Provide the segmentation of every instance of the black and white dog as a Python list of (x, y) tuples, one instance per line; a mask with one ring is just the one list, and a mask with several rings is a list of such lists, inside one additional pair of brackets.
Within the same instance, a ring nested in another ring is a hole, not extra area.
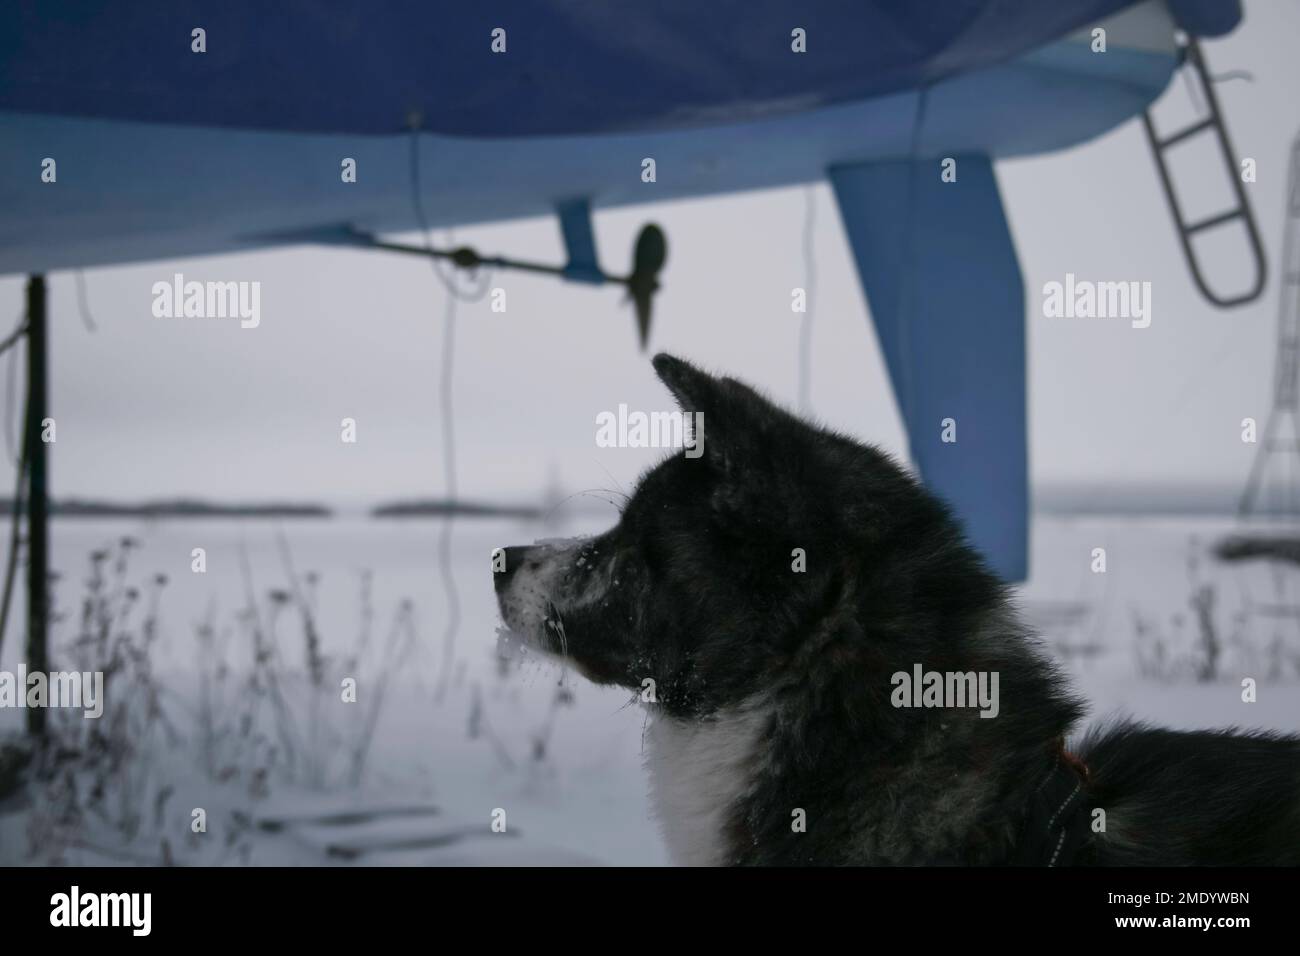
[(967, 543), (944, 505), (880, 451), (801, 421), (734, 379), (713, 377), (676, 358), (660, 354), (653, 365), (685, 413), (703, 413), (702, 456), (674, 455), (644, 476), (614, 529), (572, 544), (507, 548), (495, 583), (504, 622), (530, 646), (565, 658), (590, 680), (636, 690), (652, 711), (646, 742), (653, 800), (674, 860), (686, 864), (815, 864), (1235, 865), (1300, 863), (1300, 739), (1259, 733), (1176, 732), (1128, 724), (1093, 733), (1071, 755), (1063, 744), (1083, 710), (1008, 604), (1007, 591)]

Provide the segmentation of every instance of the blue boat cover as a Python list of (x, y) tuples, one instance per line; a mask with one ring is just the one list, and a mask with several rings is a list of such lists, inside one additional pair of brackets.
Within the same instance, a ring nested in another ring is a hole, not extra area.
[[(384, 134), (408, 129), (414, 115), (426, 131), (469, 136), (516, 136), (667, 129), (781, 115), (915, 88), (1016, 57), (1131, 5), (1136, 0), (826, 0), (799, 6), (780, 0), (663, 0), (637, 5), (606, 0), (538, 0), (506, 5), (396, 0), (379, 5), (339, 0), (237, 0), (123, 4), (30, 0), (13, 5), (0, 32), (0, 110), (178, 124), (285, 131)], [(1184, 6), (1231, 18), (1237, 0), (1182, 0)], [(792, 53), (792, 31), (805, 30), (807, 54)], [(192, 30), (204, 29), (206, 53), (192, 52)], [(493, 30), (504, 29), (504, 53), (493, 52)]]
[[(573, 280), (597, 276), (590, 209), (816, 180), (830, 174), (918, 469), (928, 484), (951, 503), (973, 541), (1008, 581), (1027, 574), (1028, 469), (1026, 448), (1024, 291), (992, 168), (993, 158), (1057, 149), (1099, 134), (1144, 109), (1165, 86), (1178, 58), (1174, 45), (1125, 44), (1121, 29), (1103, 58), (1070, 35), (1136, 3), (1132, 0), (823, 0), (802, 6), (778, 0), (533, 0), (505, 5), (395, 0), (381, 4), (304, 0), (104, 4), (41, 0), (5, 12), (0, 38), (0, 275), (291, 243), (344, 225), (376, 232), (414, 227), (415, 167), (432, 224), (451, 225), (559, 211)], [(1169, 0), (1176, 23), (1191, 33), (1219, 35), (1240, 20), (1238, 0)], [(953, 184), (939, 180), (935, 158), (957, 156), (961, 172)], [(649, 183), (640, 176), (643, 157), (655, 157), (660, 177)], [(355, 183), (341, 182), (341, 161), (359, 170)], [(499, 143), (508, 137), (530, 137), (526, 150)], [(192, 51), (194, 30), (203, 30), (203, 53)], [(808, 52), (791, 51), (800, 29)]]

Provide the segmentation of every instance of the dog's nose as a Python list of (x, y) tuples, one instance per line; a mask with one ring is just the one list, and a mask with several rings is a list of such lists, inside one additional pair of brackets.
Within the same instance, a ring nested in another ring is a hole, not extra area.
[(526, 546), (512, 546), (502, 549), (504, 570), (494, 570), (494, 585), (497, 590), (502, 589), (524, 563), (530, 548)]

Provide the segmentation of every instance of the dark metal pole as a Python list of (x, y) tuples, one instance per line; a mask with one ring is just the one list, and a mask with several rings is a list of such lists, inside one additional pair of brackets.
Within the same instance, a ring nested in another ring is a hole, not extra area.
[[(43, 422), (47, 416), (47, 307), (46, 284), (44, 275), (34, 274), (29, 277), (27, 288), (28, 346), (28, 415), (26, 436), (29, 462), (28, 524), (28, 629), (26, 655), (28, 672), (48, 673), (47, 638), (48, 497), (48, 470), (46, 444), (42, 439)], [(44, 736), (46, 723), (45, 708), (27, 708), (27, 730), (34, 736)]]

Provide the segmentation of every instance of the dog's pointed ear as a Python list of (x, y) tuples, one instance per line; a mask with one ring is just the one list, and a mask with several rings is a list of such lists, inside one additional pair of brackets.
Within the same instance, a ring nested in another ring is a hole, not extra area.
[(726, 473), (749, 467), (771, 435), (774, 425), (787, 416), (752, 388), (730, 377), (715, 377), (686, 361), (661, 352), (653, 360), (654, 369), (673, 394), (693, 435), (699, 430), (703, 437), (703, 454), (708, 461)]
[[(683, 415), (687, 443), (690, 448), (698, 448), (706, 422), (711, 424), (716, 421), (715, 413), (719, 406), (719, 381), (688, 362), (665, 353), (658, 353), (651, 362), (657, 374), (671, 392)], [(705, 448), (711, 447), (706, 441)]]
[(739, 440), (755, 429), (764, 430), (774, 422), (789, 418), (788, 414), (777, 408), (769, 400), (747, 385), (731, 377), (715, 377), (686, 361), (665, 353), (660, 353), (653, 358), (653, 365), (659, 377), (670, 390), (684, 413), (704, 413), (707, 425), (714, 425), (715, 435), (719, 427)]
[(756, 391), (731, 377), (714, 377), (686, 361), (662, 353), (653, 358), (654, 369), (676, 398), (693, 439), (690, 448), (699, 448), (698, 453), (687, 452), (687, 458), (701, 458), (718, 478), (711, 497), (714, 512), (737, 527), (755, 530), (769, 521), (761, 504), (765, 496), (771, 501), (776, 474), (773, 465), (783, 430), (780, 425), (790, 419)]
[(796, 454), (806, 428), (755, 390), (733, 378), (712, 376), (686, 361), (661, 353), (653, 359), (654, 369), (676, 398), (698, 447), (703, 460), (719, 478), (713, 493), (713, 507), (720, 516), (739, 516), (738, 526), (756, 530), (773, 520), (763, 501), (785, 500), (780, 484), (785, 480), (779, 462), (794, 449)]
[(651, 362), (659, 377), (672, 393), (682, 411), (688, 413), (701, 412), (707, 415), (717, 407), (719, 381), (688, 362), (665, 353), (658, 353)]

